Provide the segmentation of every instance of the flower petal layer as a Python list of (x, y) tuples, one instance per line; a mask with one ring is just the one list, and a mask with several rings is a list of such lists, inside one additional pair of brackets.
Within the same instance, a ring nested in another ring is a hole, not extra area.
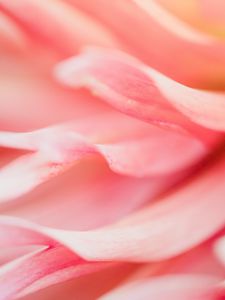
[(0, 2), (0, 6), (3, 11), (14, 19), (17, 24), (24, 29), (35, 42), (39, 40), (41, 43), (45, 43), (45, 47), (49, 45), (53, 51), (58, 50), (60, 54), (66, 55), (70, 55), (74, 53), (80, 45), (87, 44), (92, 44), (106, 46), (115, 46), (116, 44), (115, 40), (110, 33), (90, 17), (61, 1), (50, 1), (48, 0), (43, 3), (32, 0), (16, 0), (12, 2), (1, 0)]
[[(112, 170), (120, 174), (138, 177), (152, 176), (153, 177), (162, 176), (164, 177), (172, 173), (178, 173), (197, 163), (207, 155), (211, 150), (211, 146), (205, 144), (201, 141), (189, 135), (174, 131), (163, 129), (130, 119), (122, 115), (112, 114), (107, 114), (103, 116), (77, 122), (55, 126), (28, 133), (20, 133), (0, 132), (0, 145), (4, 146), (33, 151), (16, 159), (1, 169), (0, 174), (1, 186), (0, 193), (2, 201), (14, 198), (31, 190), (36, 186), (65, 171), (83, 158), (95, 154), (101, 155), (107, 162)], [(165, 151), (165, 144), (167, 147)]]
[[(224, 190), (224, 186), (219, 179), (225, 174), (224, 160), (223, 162), (211, 168), (202, 176), (200, 176), (178, 191), (169, 195), (154, 203), (148, 207), (116, 224), (102, 229), (88, 231), (84, 232), (60, 230), (43, 227), (39, 227), (16, 220), (12, 222), (5, 217), (1, 219), (2, 235), (0, 241), (2, 245), (13, 245), (17, 243), (26, 245), (30, 243), (34, 244), (55, 245), (56, 241), (65, 245), (85, 259), (88, 260), (121, 260), (134, 261), (159, 260), (171, 257), (189, 249), (203, 241), (223, 227), (225, 222), (224, 207), (224, 202), (221, 196)], [(15, 240), (16, 236), (23, 236), (23, 239)], [(185, 239), (181, 238), (184, 236), (188, 237)], [(188, 221), (192, 219), (191, 223)]]
[(194, 27), (192, 28), (177, 18), (164, 7), (159, 5), (158, 1), (149, 1), (145, 0), (135, 1), (124, 0), (118, 1), (111, 1), (97, 0), (93, 3), (88, 0), (66, 0), (70, 3), (95, 17), (111, 30), (120, 40), (128, 48), (128, 52), (138, 57), (143, 60), (150, 66), (158, 70), (164, 74), (178, 81), (191, 86), (203, 88), (220, 88), (224, 89), (224, 80), (225, 46), (224, 42), (201, 33), (197, 31)]
[(149, 299), (160, 300), (164, 300), (166, 295), (167, 300), (191, 300), (195, 299), (202, 300), (206, 299), (209, 300), (215, 300), (215, 287), (216, 279), (205, 276), (183, 275), (180, 274), (179, 276), (172, 275), (168, 276), (162, 276), (150, 279), (141, 280), (134, 283), (125, 285), (119, 288), (114, 291), (107, 294), (100, 298), (102, 300), (124, 300), (128, 299), (133, 300), (145, 300), (147, 295)]
[(189, 88), (170, 79), (150, 68), (144, 65), (139, 61), (127, 55), (120, 52), (99, 50), (88, 50), (81, 55), (67, 60), (58, 65), (56, 69), (56, 75), (61, 82), (72, 87), (76, 87), (85, 86), (89, 88), (96, 94), (109, 103), (114, 107), (123, 112), (149, 122), (173, 126), (180, 126), (197, 133), (202, 132), (201, 128), (193, 125), (191, 121), (211, 129), (225, 131), (225, 125), (224, 117), (225, 107), (225, 93), (211, 92)]

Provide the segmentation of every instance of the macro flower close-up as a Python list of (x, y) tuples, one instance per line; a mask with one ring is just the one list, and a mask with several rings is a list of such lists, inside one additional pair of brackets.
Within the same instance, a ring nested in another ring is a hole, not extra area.
[(0, 0), (0, 300), (225, 300), (225, 0)]

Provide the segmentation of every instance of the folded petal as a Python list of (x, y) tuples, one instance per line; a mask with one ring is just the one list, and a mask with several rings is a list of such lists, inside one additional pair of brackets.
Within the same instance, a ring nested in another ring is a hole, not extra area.
[[(81, 231), (61, 230), (54, 228), (39, 226), (20, 219), (0, 216), (0, 247), (9, 247), (33, 245), (47, 246), (47, 255), (49, 254), (55, 268), (63, 269), (65, 264), (70, 266), (68, 256), (63, 253), (63, 263), (58, 257), (56, 261), (49, 251), (56, 251), (60, 249), (69, 253), (75, 261), (77, 267), (77, 259), (84, 262), (84, 270), (87, 263), (93, 261), (156, 261), (173, 257), (192, 248), (208, 238), (225, 225), (224, 202), (221, 196), (224, 187), (220, 179), (224, 174), (224, 161), (208, 169), (205, 174), (194, 179), (187, 185), (176, 192), (166, 196), (148, 207), (116, 224), (97, 230)], [(24, 281), (18, 281), (18, 273), (22, 272), (19, 278), (23, 278), (29, 273), (26, 268), (30, 268), (29, 260), (18, 269), (13, 266), (12, 272), (6, 270), (10, 280), (5, 281), (3, 276), (1, 289), (15, 295), (34, 282), (41, 279), (40, 274), (49, 275), (48, 267), (52, 265), (45, 262), (49, 260), (43, 255), (44, 266), (40, 265), (40, 272), (34, 274)], [(192, 286), (185, 290), (185, 295), (199, 292), (208, 297), (206, 285), (202, 291), (201, 284), (196, 289)], [(183, 294), (180, 290), (169, 290), (172, 298), (179, 294), (178, 300)], [(158, 297), (162, 297), (157, 288), (157, 292), (153, 287), (152, 293)], [(137, 287), (137, 297), (145, 288), (141, 285), (142, 289)], [(68, 277), (62, 272), (62, 280)], [(41, 261), (33, 258), (33, 263)], [(6, 284), (10, 286), (10, 289), (6, 288)], [(53, 269), (50, 273), (59, 270)], [(3, 299), (7, 299), (7, 294)], [(5, 272), (3, 267), (2, 272)]]
[[(67, 280), (100, 270), (106, 266), (100, 263), (86, 263), (64, 248), (62, 247), (56, 247), (51, 249), (39, 250), (12, 261), (0, 268), (0, 274), (1, 300), (12, 299), (21, 294), (32, 292), (53, 284), (59, 283)], [(29, 291), (30, 286), (32, 286), (32, 290)]]
[[(123, 280), (137, 267), (131, 264), (107, 264), (107, 267), (103, 267), (102, 269), (94, 270), (95, 264), (92, 264), (93, 268), (93, 272), (80, 276), (74, 276), (74, 278), (69, 280), (65, 278), (66, 282), (59, 283), (52, 286), (52, 283), (48, 280), (51, 278), (56, 278), (56, 273), (44, 278), (33, 284), (24, 290), (18, 297), (26, 295), (26, 297), (21, 298), (24, 300), (35, 300), (58, 299), (63, 299), (68, 300), (72, 298), (82, 300), (96, 299), (100, 296), (116, 286), (119, 283)], [(65, 273), (71, 274), (69, 268), (65, 269)], [(62, 278), (63, 270), (61, 270), (59, 278)], [(79, 266), (78, 266), (76, 271), (79, 271)], [(89, 270), (92, 268), (88, 265)], [(85, 267), (82, 265), (81, 269)], [(76, 267), (74, 267), (74, 272), (76, 269)], [(45, 284), (48, 285), (46, 289)]]
[(140, 179), (118, 175), (109, 170), (103, 161), (90, 159), (78, 164), (66, 172), (49, 181), (16, 200), (1, 205), (1, 214), (3, 214), (20, 217), (48, 226), (65, 229), (83, 230), (92, 229), (112, 223), (130, 213), (139, 207), (150, 201), (174, 184), (177, 178), (171, 178), (171, 176), (163, 177), (146, 178)]
[(0, 170), (0, 179), (1, 183), (0, 193), (0, 197), (3, 201), (17, 197), (31, 190), (40, 184), (61, 173), (66, 171), (83, 158), (95, 154), (101, 155), (107, 162), (110, 168), (117, 173), (138, 177), (152, 176), (150, 177), (166, 176), (172, 173), (178, 173), (196, 164), (210, 152), (212, 147), (197, 139), (189, 135), (174, 131), (162, 129), (115, 114), (108, 114), (94, 118), (90, 118), (81, 122), (75, 122), (51, 127), (27, 133), (20, 133), (0, 132), (0, 145), (7, 147), (11, 147), (33, 151), (16, 159)]
[[(143, 60), (149, 65), (170, 77), (178, 81), (188, 85), (203, 88), (224, 88), (224, 81), (225, 45), (223, 41), (218, 40), (199, 32), (195, 29), (190, 27), (179, 19), (174, 17), (165, 7), (159, 5), (157, 1), (131, 1), (127, 0), (108, 2), (101, 0), (97, 0), (93, 3), (87, 0), (82, 1), (76, 0), (66, 0), (70, 3), (95, 17), (99, 20), (114, 32), (127, 47), (129, 52)], [(135, 30), (130, 30), (130, 28), (135, 28)]]
[(176, 82), (149, 68), (134, 58), (120, 52), (92, 49), (76, 57), (71, 58), (59, 64), (56, 70), (56, 75), (60, 81), (69, 86), (74, 87), (86, 86), (92, 90), (93, 92), (119, 110), (125, 113), (146, 121), (169, 126), (180, 126), (195, 132), (202, 132), (198, 126), (194, 126), (190, 120), (211, 129), (224, 131), (225, 127), (224, 117), (225, 107), (225, 93), (211, 92), (189, 88)]
[(135, 261), (156, 261), (172, 257), (190, 249), (207, 239), (224, 226), (225, 221), (224, 206), (224, 201), (222, 195), (224, 191), (224, 186), (220, 179), (224, 176), (225, 169), (224, 161), (211, 168), (202, 176), (198, 177), (180, 190), (170, 194), (137, 213), (126, 218), (122, 221), (111, 226), (101, 229), (82, 232), (56, 229), (45, 227), (40, 227), (27, 223), (21, 223), (15, 219), (11, 221), (6, 218), (1, 218), (1, 223), (4, 229), (0, 241), (2, 245), (14, 245), (12, 233), (23, 237), (22, 240), (15, 239), (17, 243), (26, 245), (30, 243), (35, 244), (40, 243), (44, 245), (53, 245), (58, 242), (63, 244), (86, 260)]

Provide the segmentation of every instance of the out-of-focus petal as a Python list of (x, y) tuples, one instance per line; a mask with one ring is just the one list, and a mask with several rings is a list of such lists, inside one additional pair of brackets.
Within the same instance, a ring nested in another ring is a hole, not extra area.
[(115, 46), (116, 44), (114, 37), (102, 26), (92, 19), (81, 12), (61, 1), (54, 1), (46, 0), (45, 2), (41, 2), (33, 0), (18, 0), (10, 1), (0, 0), (0, 6), (4, 12), (13, 18), (24, 30), (24, 31), (29, 33), (31, 38), (36, 42), (38, 40), (46, 46), (50, 46), (54, 51), (57, 50), (64, 55), (70, 55), (74, 53), (80, 45), (88, 44), (92, 44), (106, 46)]
[(0, 49), (1, 55), (4, 53), (9, 52), (13, 53), (15, 55), (24, 51), (27, 45), (27, 40), (25, 36), (21, 30), (6, 16), (1, 12), (0, 13), (0, 45), (1, 45)]
[(166, 299), (171, 300), (191, 300), (195, 299), (202, 300), (215, 300), (216, 298), (214, 284), (217, 282), (215, 278), (211, 278), (206, 276), (182, 275), (177, 276), (173, 275), (168, 276), (162, 276), (154, 278), (142, 280), (136, 282), (132, 284), (128, 284), (121, 287), (105, 295), (100, 298), (102, 300), (124, 300), (128, 299), (133, 300), (145, 300), (147, 295), (148, 299), (160, 300), (164, 300), (166, 294)]
[[(64, 84), (74, 87), (87, 86), (96, 94), (108, 102), (114, 107), (125, 113), (129, 114), (143, 120), (173, 127), (173, 126), (178, 125), (195, 132), (202, 131), (198, 127), (193, 125), (184, 115), (193, 121), (206, 127), (217, 130), (225, 130), (224, 114), (225, 110), (225, 93), (219, 93), (193, 89), (180, 84), (147, 67), (134, 58), (117, 51), (107, 51), (94, 49), (90, 49), (79, 56), (71, 58), (59, 64), (56, 70), (56, 75)], [(183, 115), (177, 111), (182, 111)]]
[[(81, 1), (77, 0), (66, 0), (70, 3), (94, 16), (112, 30), (128, 48), (131, 54), (137, 56), (154, 68), (174, 79), (187, 85), (204, 88), (224, 88), (224, 83), (225, 43), (199, 33), (193, 28), (189, 28), (179, 20), (175, 20), (175, 22), (170, 22), (174, 17), (169, 11), (158, 5), (156, 1), (139, 1), (139, 6), (130, 0), (114, 1), (97, 0), (93, 2), (86, 0)], [(182, 35), (182, 28), (185, 27), (186, 34)], [(146, 5), (150, 9), (140, 9)], [(174, 26), (179, 22), (180, 26)], [(134, 31), (129, 29), (134, 27)], [(160, 8), (161, 13), (158, 14)]]
[(225, 30), (225, 4), (223, 0), (217, 0), (212, 3), (212, 1), (208, 0), (200, 0), (199, 6), (202, 13), (207, 19), (211, 19), (212, 20), (216, 23), (221, 25), (222, 29)]
[[(107, 264), (107, 267), (102, 270), (95, 271), (91, 273), (84, 276), (74, 276), (75, 278), (71, 280), (52, 286), (48, 286), (48, 288), (43, 289), (44, 284), (50, 284), (49, 279), (45, 277), (41, 280), (35, 283), (23, 291), (20, 295), (27, 295), (26, 297), (22, 297), (23, 300), (41, 300), (58, 299), (71, 300), (71, 298), (82, 300), (98, 299), (98, 297), (105, 293), (114, 287), (128, 276), (131, 272), (137, 268), (134, 264), (121, 264), (111, 265)], [(63, 270), (61, 270), (59, 278), (62, 277)], [(56, 278), (56, 274), (52, 274), (51, 278)], [(29, 294), (34, 291), (36, 291), (36, 293)], [(90, 265), (86, 266), (91, 269)], [(68, 274), (72, 273), (67, 270)]]
[(31, 130), (52, 124), (80, 118), (109, 111), (109, 107), (98, 101), (88, 91), (82, 91), (76, 92), (60, 86), (53, 81), (50, 70), (56, 61), (54, 57), (47, 55), (38, 49), (31, 48), (29, 55), (16, 56), (7, 54), (2, 56), (0, 63), (1, 72), (0, 77), (1, 84), (0, 89), (0, 126), (1, 130), (27, 131)]
[(225, 237), (223, 237), (216, 243), (215, 248), (215, 250), (219, 258), (223, 263), (225, 266)]
[(165, 8), (169, 10), (172, 14), (176, 15), (179, 19), (183, 20), (198, 30), (210, 34), (215, 37), (224, 39), (225, 35), (225, 13), (224, 15), (225, 8), (223, 0), (216, 0), (212, 2), (211, 0), (191, 0), (183, 2), (176, 0), (158, 0), (157, 2)]

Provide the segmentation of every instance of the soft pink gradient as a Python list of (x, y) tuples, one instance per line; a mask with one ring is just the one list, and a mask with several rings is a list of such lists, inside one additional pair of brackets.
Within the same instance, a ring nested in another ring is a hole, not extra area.
[(223, 1), (193, 0), (188, 1), (168, 0), (44, 0), (0, 0), (0, 216), (0, 300), (20, 299), (25, 300), (97, 300), (220, 300), (225, 298), (225, 157), (224, 153), (225, 107), (225, 9)]

